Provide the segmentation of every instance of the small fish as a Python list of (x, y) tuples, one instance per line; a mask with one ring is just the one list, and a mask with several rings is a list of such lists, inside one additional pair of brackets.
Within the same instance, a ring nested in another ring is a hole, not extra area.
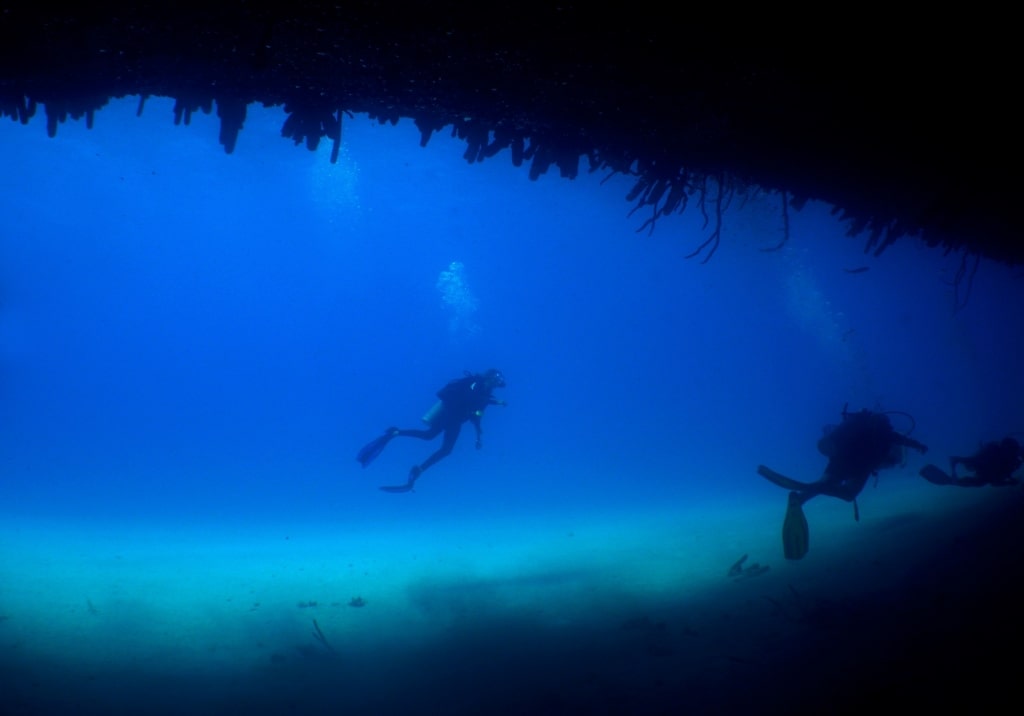
[(850, 274), (857, 274), (866, 272), (871, 268), (868, 266), (860, 266), (855, 268), (847, 268), (843, 271)]

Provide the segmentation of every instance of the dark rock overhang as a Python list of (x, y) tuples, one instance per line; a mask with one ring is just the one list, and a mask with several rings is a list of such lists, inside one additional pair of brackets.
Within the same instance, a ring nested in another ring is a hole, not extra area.
[(733, 198), (757, 191), (774, 194), (784, 212), (815, 199), (831, 204), (868, 251), (879, 253), (894, 240), (914, 235), (932, 246), (1011, 264), (1024, 263), (1023, 221), (1017, 212), (1014, 172), (1019, 154), (1009, 80), (1017, 68), (1011, 44), (999, 40), (1013, 25), (994, 22), (981, 38), (959, 18), (944, 23), (932, 14), (928, 26), (852, 23), (849, 18), (757, 16), (733, 6), (715, 16), (662, 5), (596, 7), (597, 3), (432, 3), (318, 2), (260, 3), (212, 0), (207, 3), (89, 3), (73, 9), (51, 9), (43, 4), (5, 6), (0, 21), (0, 113), (25, 123), (41, 111), (52, 135), (66, 118), (90, 118), (113, 97), (173, 97), (177, 122), (197, 111), (216, 111), (221, 121), (221, 143), (232, 152), (250, 103), (284, 107), (288, 114), (281, 133), (298, 144), (339, 143), (346, 115), (363, 112), (385, 123), (411, 117), (427, 141), (434, 131), (452, 131), (464, 139), (469, 162), (490, 157), (505, 149), (535, 177), (555, 168), (566, 178), (587, 170), (618, 171), (637, 177), (629, 198), (647, 230), (660, 217), (686, 209), (702, 211), (709, 220), (709, 240), (694, 256), (710, 257), (720, 237), (717, 216)]

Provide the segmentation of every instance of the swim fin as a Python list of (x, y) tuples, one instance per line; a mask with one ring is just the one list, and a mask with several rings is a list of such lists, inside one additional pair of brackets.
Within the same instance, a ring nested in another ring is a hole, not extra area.
[(411, 468), (408, 477), (407, 483), (403, 485), (387, 486), (381, 486), (379, 489), (386, 492), (393, 493), (404, 493), (412, 490), (416, 481), (422, 472), (422, 468), (418, 465)]
[(799, 491), (804, 490), (810, 487), (811, 483), (801, 482), (787, 477), (778, 473), (763, 465), (759, 465), (757, 469), (758, 474), (775, 484), (785, 489), (793, 491)]
[(799, 493), (791, 492), (788, 499), (788, 503), (782, 531), (784, 555), (787, 560), (801, 560), (809, 550), (809, 527), (802, 508), (802, 503)]
[(948, 485), (957, 484), (956, 480), (936, 466), (932, 464), (926, 464), (919, 472), (920, 475), (933, 484), (942, 485)]
[(365, 445), (357, 454), (356, 459), (365, 468), (382, 452), (389, 442), (398, 432), (398, 428), (388, 428), (384, 434)]

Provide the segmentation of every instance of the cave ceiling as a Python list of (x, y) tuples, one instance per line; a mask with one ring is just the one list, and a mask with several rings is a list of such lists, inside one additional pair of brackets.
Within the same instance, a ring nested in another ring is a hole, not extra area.
[(929, 17), (927, 29), (915, 18), (821, 16), (766, 9), (758, 15), (732, 6), (713, 12), (650, 4), (598, 8), (596, 3), (463, 3), (295, 2), (268, 4), (232, 0), (206, 3), (97, 2), (76, 7), (29, 3), (0, 4), (0, 114), (17, 123), (45, 122), (52, 136), (68, 118), (89, 122), (114, 97), (166, 97), (175, 100), (174, 122), (187, 122), (195, 111), (217, 113), (223, 150), (232, 152), (251, 104), (284, 107), (283, 138), (312, 149), (326, 141), (338, 148), (347, 118), (364, 112), (381, 123), (412, 119), (426, 144), (435, 132), (451, 131), (465, 141), (467, 161), (514, 161), (535, 177), (554, 172), (568, 179), (587, 171), (623, 172), (636, 179), (628, 200), (651, 229), (660, 216), (696, 209), (711, 217), (737, 195), (766, 192), (788, 213), (813, 200), (829, 203), (867, 253), (880, 254), (893, 242), (911, 236), (939, 250), (1014, 264), (1024, 263), (1023, 224), (1016, 205), (1016, 165), (1021, 153), (1014, 95), (1019, 64), (1009, 18)]

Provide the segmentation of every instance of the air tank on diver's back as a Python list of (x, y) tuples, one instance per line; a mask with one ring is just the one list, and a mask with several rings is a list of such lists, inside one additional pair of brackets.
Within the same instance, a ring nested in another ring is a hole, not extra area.
[(443, 407), (443, 402), (439, 400), (420, 418), (425, 424), (430, 425), (437, 418)]

